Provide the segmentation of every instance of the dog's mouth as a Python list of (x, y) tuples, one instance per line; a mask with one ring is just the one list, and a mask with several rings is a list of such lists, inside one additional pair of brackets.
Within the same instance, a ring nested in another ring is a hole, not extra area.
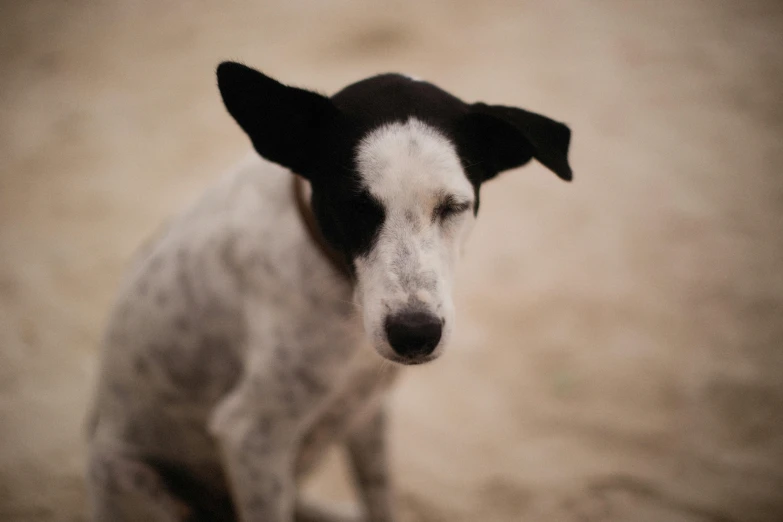
[(406, 366), (416, 366), (425, 364), (430, 362), (438, 358), (440, 354), (438, 353), (434, 353), (419, 357), (403, 357), (396, 354), (383, 355), (384, 358), (398, 364)]

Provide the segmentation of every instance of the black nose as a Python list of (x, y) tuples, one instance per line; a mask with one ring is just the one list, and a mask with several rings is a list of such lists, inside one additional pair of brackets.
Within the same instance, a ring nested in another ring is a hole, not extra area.
[(437, 346), (442, 336), (442, 321), (434, 315), (421, 312), (409, 312), (386, 317), (385, 328), (388, 341), (395, 352), (404, 357), (413, 357), (429, 355)]

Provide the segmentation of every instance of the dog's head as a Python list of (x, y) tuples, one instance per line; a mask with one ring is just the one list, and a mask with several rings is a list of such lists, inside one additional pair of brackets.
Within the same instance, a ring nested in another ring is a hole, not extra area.
[(352, 84), (330, 98), (310, 91), (286, 86), (257, 71), (236, 63), (226, 62), (217, 67), (218, 83), (226, 108), (247, 133), (259, 155), (288, 168), (311, 182), (313, 212), (325, 239), (348, 260), (356, 280), (354, 299), (362, 310), (366, 333), (382, 357), (404, 364), (419, 364), (437, 358), (448, 342), (454, 323), (452, 281), (456, 261), (478, 211), (480, 185), (500, 172), (520, 166), (535, 158), (565, 181), (573, 176), (567, 160), (570, 132), (565, 125), (523, 109), (479, 103), (468, 104), (429, 83), (394, 74), (381, 75)]

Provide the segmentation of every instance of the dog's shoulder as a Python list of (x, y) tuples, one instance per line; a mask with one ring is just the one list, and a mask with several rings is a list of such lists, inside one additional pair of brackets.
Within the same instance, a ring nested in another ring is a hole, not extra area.
[[(286, 213), (285, 205), (292, 206), (284, 191), (291, 176), (262, 159), (247, 159), (235, 169), (222, 176), (197, 200), (182, 212), (172, 218), (137, 252), (126, 273), (109, 319), (108, 329), (102, 344), (107, 365), (113, 369), (108, 375), (110, 386), (117, 390), (132, 378), (149, 383), (144, 389), (151, 394), (174, 387), (179, 391), (214, 393), (214, 389), (233, 383), (238, 372), (239, 353), (245, 333), (242, 290), (249, 284), (248, 277), (273, 279), (267, 272), (273, 270), (269, 260), (277, 245), (274, 241), (264, 244), (263, 237), (274, 233), (275, 217)], [(157, 382), (161, 376), (167, 377), (162, 384)]]

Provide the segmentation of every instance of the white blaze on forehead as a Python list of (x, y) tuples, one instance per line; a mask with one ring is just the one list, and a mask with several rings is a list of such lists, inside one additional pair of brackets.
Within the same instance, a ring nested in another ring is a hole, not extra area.
[(405, 207), (433, 208), (435, 199), (449, 194), (466, 199), (473, 199), (473, 189), (464, 172), (454, 145), (436, 129), (411, 117), (407, 122), (384, 125), (373, 131), (361, 141), (357, 153), (358, 170), (364, 184), (371, 194), (381, 201), (388, 212)]

